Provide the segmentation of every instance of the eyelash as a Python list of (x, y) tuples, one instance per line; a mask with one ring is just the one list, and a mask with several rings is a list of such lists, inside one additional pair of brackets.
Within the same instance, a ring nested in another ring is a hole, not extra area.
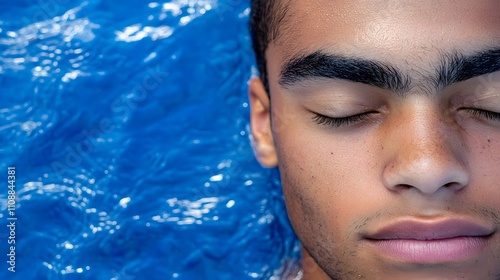
[(368, 115), (374, 112), (366, 112), (368, 113), (363, 113), (351, 116), (346, 117), (334, 118), (315, 113), (315, 115), (313, 119), (317, 124), (321, 125), (325, 125), (335, 127), (347, 126), (355, 124), (360, 122), (364, 120), (370, 116)]
[(463, 108), (466, 110), (470, 112), (474, 117), (488, 119), (486, 120), (500, 121), (500, 113), (498, 113), (482, 109), (472, 108)]
[[(353, 125), (362, 121), (368, 118), (370, 114), (375, 112), (367, 112), (351, 116), (337, 118), (329, 117), (316, 113), (313, 119), (317, 124), (322, 125), (332, 126), (337, 128), (343, 126), (348, 126)], [(486, 120), (500, 121), (500, 113), (498, 113), (486, 110), (474, 108), (463, 108), (470, 112), (474, 117), (488, 119)]]

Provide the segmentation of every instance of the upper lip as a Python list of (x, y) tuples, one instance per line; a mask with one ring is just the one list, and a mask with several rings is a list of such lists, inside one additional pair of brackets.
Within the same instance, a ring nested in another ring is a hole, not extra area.
[(447, 218), (449, 219), (433, 220), (416, 220), (412, 219), (400, 220), (392, 223), (370, 233), (365, 236), (367, 239), (374, 240), (409, 239), (420, 240), (432, 240), (459, 237), (486, 237), (492, 234), (495, 230), (476, 221), (456, 218)]

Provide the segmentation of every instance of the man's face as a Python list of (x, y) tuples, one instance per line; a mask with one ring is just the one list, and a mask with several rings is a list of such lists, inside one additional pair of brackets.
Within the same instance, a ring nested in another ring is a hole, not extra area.
[[(277, 40), (268, 47), (267, 56), (271, 100), (269, 108), (274, 145), (279, 165), (288, 213), (293, 226), (304, 247), (330, 277), (338, 279), (500, 279), (500, 2), (496, 0), (478, 1), (365, 1), (291, 0)], [(263, 122), (262, 113), (254, 119)], [(265, 127), (253, 124), (253, 130)]]

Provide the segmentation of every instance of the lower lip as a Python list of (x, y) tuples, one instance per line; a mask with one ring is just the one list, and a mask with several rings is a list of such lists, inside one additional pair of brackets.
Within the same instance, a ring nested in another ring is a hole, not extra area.
[(389, 257), (398, 261), (414, 263), (429, 264), (434, 263), (457, 262), (469, 260), (480, 254), (487, 245), (488, 237), (455, 237), (453, 238), (431, 240), (398, 239), (382, 240), (372, 240), (370, 241), (375, 247), (378, 250)]

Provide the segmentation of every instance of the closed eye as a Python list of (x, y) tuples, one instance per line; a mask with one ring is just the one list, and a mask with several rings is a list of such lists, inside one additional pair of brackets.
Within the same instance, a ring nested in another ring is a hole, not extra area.
[(482, 109), (474, 108), (462, 108), (462, 110), (464, 110), (471, 114), (474, 117), (481, 120), (487, 120), (500, 121), (500, 113), (490, 111)]
[(374, 111), (369, 111), (371, 112), (366, 112), (354, 115), (343, 117), (329, 117), (321, 114), (315, 113), (313, 119), (317, 124), (335, 127), (337, 128), (343, 126), (349, 126), (357, 124), (365, 120), (370, 117), (371, 114), (378, 113)]

